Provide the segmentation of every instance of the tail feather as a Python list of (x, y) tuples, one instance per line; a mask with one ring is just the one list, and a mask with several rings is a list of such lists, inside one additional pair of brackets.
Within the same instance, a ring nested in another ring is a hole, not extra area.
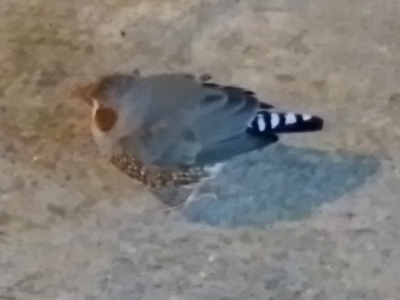
[(280, 113), (270, 112), (266, 110), (260, 110), (257, 114), (254, 120), (250, 123), (248, 128), (251, 132), (261, 134), (268, 134), (272, 133), (276, 134), (285, 133), (293, 133), (310, 132), (322, 130), (324, 122), (320, 117), (303, 114), (293, 113)]

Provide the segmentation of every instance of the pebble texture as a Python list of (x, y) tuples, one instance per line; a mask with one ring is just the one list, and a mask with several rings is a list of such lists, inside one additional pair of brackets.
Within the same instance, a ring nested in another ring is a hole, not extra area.
[[(13, 300), (204, 300), (238, 300), (249, 299), (286, 300), (400, 300), (400, 171), (400, 86), (400, 3), (396, 0), (162, 0), (28, 0), (1, 0), (0, 10), (0, 299)], [(210, 186), (219, 200), (195, 202), (181, 209), (169, 209), (145, 188), (100, 158), (89, 134), (87, 105), (70, 96), (74, 87), (97, 76), (117, 71), (132, 72), (138, 68), (143, 73), (175, 71), (212, 75), (214, 81), (223, 84), (238, 84), (255, 91), (267, 101), (283, 108), (321, 115), (327, 122), (323, 133), (283, 137), (281, 142), (262, 151), (237, 158), (225, 166), (222, 173)]]

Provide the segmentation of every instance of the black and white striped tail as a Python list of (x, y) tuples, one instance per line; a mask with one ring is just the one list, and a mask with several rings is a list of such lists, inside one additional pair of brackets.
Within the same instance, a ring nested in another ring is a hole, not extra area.
[(260, 110), (257, 114), (255, 119), (250, 123), (248, 129), (252, 132), (261, 134), (262, 133), (268, 134), (269, 133), (275, 134), (286, 133), (296, 133), (318, 131), (323, 128), (323, 120), (318, 117), (304, 114), (290, 113), (280, 113), (270, 112), (266, 110)]

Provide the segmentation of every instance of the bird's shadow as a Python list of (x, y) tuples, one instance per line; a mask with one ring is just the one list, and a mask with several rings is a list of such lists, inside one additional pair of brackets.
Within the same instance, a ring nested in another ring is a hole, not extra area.
[(218, 200), (205, 199), (193, 202), (182, 209), (182, 214), (191, 222), (202, 223), (214, 226), (234, 227), (243, 225), (260, 226), (283, 220), (297, 220), (307, 218), (315, 208), (325, 203), (330, 203), (363, 185), (368, 178), (379, 172), (381, 164), (378, 158), (371, 156), (356, 154), (346, 151), (340, 150), (333, 153), (315, 150), (298, 148), (279, 145), (274, 145), (262, 151), (238, 157), (224, 167), (222, 171), (207, 188), (217, 195)]

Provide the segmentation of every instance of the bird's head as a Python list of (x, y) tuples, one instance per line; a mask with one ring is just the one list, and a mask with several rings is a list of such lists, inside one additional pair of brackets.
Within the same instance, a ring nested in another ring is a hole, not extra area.
[(105, 148), (104, 144), (106, 141), (108, 145), (117, 143), (120, 138), (127, 134), (128, 127), (126, 122), (132, 103), (130, 99), (134, 85), (134, 76), (126, 75), (114, 74), (116, 75), (105, 76), (101, 78), (96, 82), (79, 88), (74, 93), (85, 102), (91, 106), (91, 130), (95, 140), (101, 148)]

